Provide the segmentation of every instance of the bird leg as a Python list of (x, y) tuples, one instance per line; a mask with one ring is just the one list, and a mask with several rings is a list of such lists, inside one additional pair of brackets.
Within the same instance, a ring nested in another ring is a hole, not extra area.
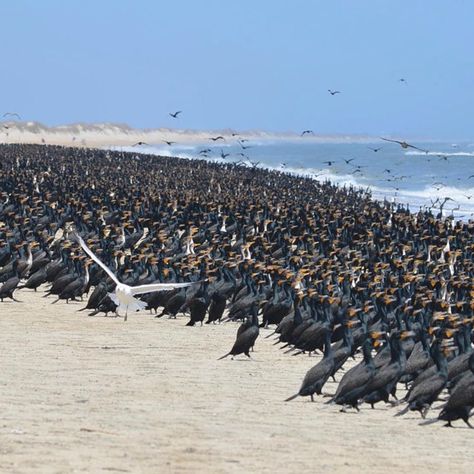
[(128, 309), (128, 305), (127, 305), (125, 314), (124, 318), (124, 322), (127, 321)]

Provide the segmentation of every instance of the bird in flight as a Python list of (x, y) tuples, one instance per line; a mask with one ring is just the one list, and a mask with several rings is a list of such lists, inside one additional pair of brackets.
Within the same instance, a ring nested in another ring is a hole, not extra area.
[(383, 147), (374, 148), (370, 147), (366, 147), (369, 149), (373, 151), (373, 152), (377, 152), (380, 151)]
[(301, 134), (301, 136), (304, 136), (306, 134), (313, 134), (315, 133), (311, 130), (304, 130)]
[(108, 294), (111, 299), (117, 306), (117, 312), (125, 312), (124, 319), (126, 322), (128, 311), (134, 312), (145, 309), (148, 303), (135, 298), (135, 296), (147, 293), (191, 286), (194, 283), (158, 283), (134, 286), (130, 286), (120, 282), (114, 273), (90, 250), (82, 238), (77, 233), (73, 236), (88, 256), (101, 267), (116, 285), (115, 290)]
[(167, 144), (169, 146), (170, 146), (176, 143), (176, 142), (164, 140), (162, 141)]
[(399, 81), (401, 83), (405, 83), (403, 84), (407, 85), (407, 83), (406, 79), (402, 78), (400, 78)]
[(182, 111), (177, 111), (173, 113), (169, 113), (170, 116), (174, 118), (178, 118), (178, 115), (182, 113)]
[(397, 143), (404, 149), (410, 148), (415, 149), (421, 151), (425, 153), (428, 153), (428, 151), (407, 143), (406, 141), (401, 141), (379, 137), (383, 140), (389, 142)]
[(243, 144), (243, 140), (239, 140), (238, 142), (243, 150), (245, 150), (249, 148), (251, 148), (251, 146), (247, 145), (248, 146), (244, 145)]
[(344, 160), (346, 164), (350, 164), (351, 162), (355, 160), (355, 158), (350, 158), (352, 159), (344, 159)]
[(7, 117), (15, 117), (19, 120), (21, 120), (21, 118), (19, 114), (17, 113), (5, 112), (7, 113), (4, 113), (2, 117), (6, 118)]
[(469, 200), (474, 196), (471, 195), (463, 195)]
[(221, 152), (220, 155), (222, 159), (224, 159), (230, 155), (230, 153), (224, 153), (224, 152), (221, 148)]
[(206, 149), (201, 150), (200, 149), (199, 154), (204, 154), (211, 153), (212, 151), (212, 150), (208, 148)]
[(323, 164), (327, 164), (328, 166), (332, 166), (333, 163), (334, 165), (335, 161), (326, 161), (324, 162), (323, 163)]
[(148, 145), (146, 142), (140, 141), (138, 142), (131, 146), (137, 146)]
[(333, 96), (337, 94), (340, 94), (341, 92), (342, 91), (328, 89), (328, 92)]
[(470, 175), (467, 179), (469, 179), (474, 178), (474, 175)]
[(220, 140), (224, 140), (226, 139), (222, 136), (218, 136), (216, 137), (210, 137), (209, 139), (215, 142), (216, 141)]

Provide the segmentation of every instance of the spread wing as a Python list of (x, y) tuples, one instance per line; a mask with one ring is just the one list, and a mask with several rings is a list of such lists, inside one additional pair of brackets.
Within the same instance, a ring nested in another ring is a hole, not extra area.
[(146, 293), (173, 289), (186, 287), (190, 286), (196, 282), (192, 282), (190, 283), (159, 283), (142, 285), (131, 287), (131, 291), (132, 295), (137, 295)]
[(385, 137), (380, 137), (380, 139), (384, 140), (384, 141), (396, 143), (401, 144), (401, 142), (396, 140), (384, 138)]
[(81, 237), (77, 234), (75, 234), (76, 239), (86, 254), (98, 264), (108, 275), (117, 285), (121, 283), (120, 282), (112, 271), (89, 249)]
[(409, 144), (407, 144), (409, 148), (411, 148), (421, 151), (425, 153), (428, 153), (428, 150), (422, 149), (413, 145)]

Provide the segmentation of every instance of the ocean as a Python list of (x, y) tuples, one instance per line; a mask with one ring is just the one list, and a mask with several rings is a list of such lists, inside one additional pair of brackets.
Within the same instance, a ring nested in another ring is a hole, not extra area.
[[(412, 149), (402, 149), (398, 144), (381, 142), (373, 143), (322, 143), (303, 139), (293, 141), (260, 141), (250, 140), (243, 143), (245, 149), (236, 141), (232, 143), (220, 141), (212, 144), (186, 145), (146, 145), (138, 147), (115, 147), (124, 151), (146, 153), (190, 159), (201, 158), (218, 162), (239, 162), (243, 166), (258, 166), (310, 177), (319, 180), (329, 180), (340, 185), (350, 185), (371, 190), (373, 197), (380, 200), (384, 199), (409, 205), (412, 212), (416, 212), (421, 208), (431, 207), (434, 214), (438, 214), (440, 203), (449, 198), (443, 209), (443, 215), (454, 215), (457, 219), (468, 220), (474, 217), (474, 143), (413, 143), (418, 147), (429, 151), (428, 153)], [(373, 148), (381, 148), (374, 153)], [(221, 153), (229, 155), (221, 158)]]

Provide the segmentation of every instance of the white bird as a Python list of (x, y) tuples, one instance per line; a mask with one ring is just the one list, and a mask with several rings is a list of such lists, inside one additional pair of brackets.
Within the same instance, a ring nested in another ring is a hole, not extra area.
[(121, 283), (114, 274), (87, 246), (80, 236), (77, 233), (75, 236), (78, 242), (87, 255), (99, 265), (116, 284), (116, 287), (113, 293), (108, 293), (108, 295), (117, 306), (117, 313), (125, 310), (124, 320), (127, 320), (128, 311), (135, 312), (146, 308), (147, 303), (135, 298), (136, 295), (159, 291), (191, 286), (195, 282), (185, 283), (158, 283), (135, 286), (131, 286)]

